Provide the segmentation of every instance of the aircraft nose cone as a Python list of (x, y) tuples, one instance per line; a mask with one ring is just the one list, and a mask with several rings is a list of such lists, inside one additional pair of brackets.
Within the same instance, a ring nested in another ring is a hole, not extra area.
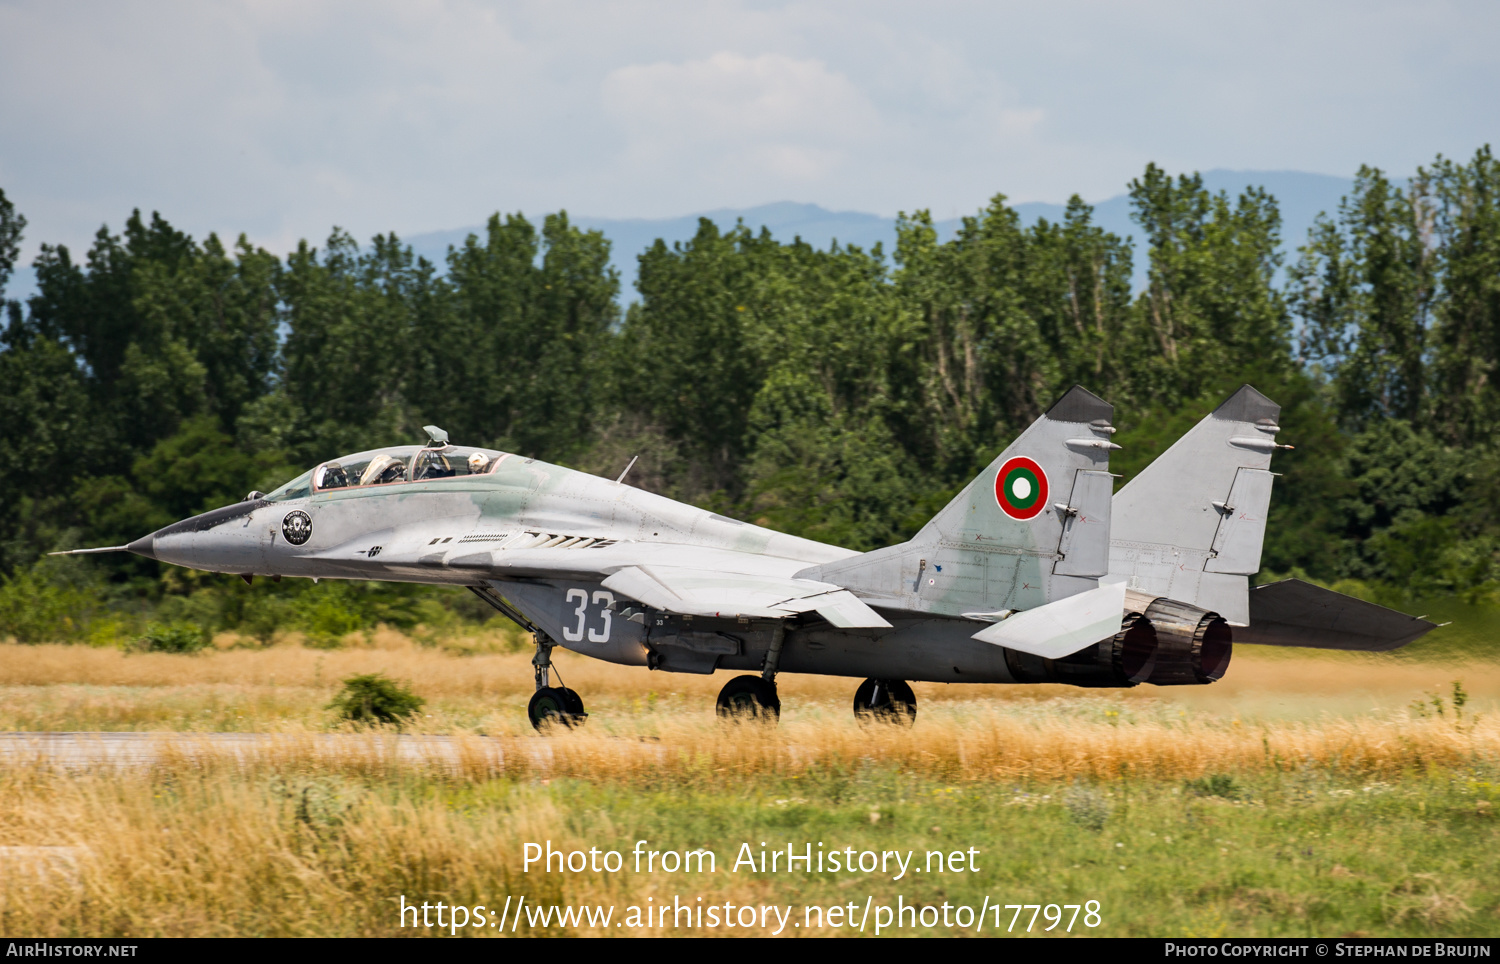
[(153, 560), (157, 558), (154, 548), (155, 532), (127, 544), (126, 549), (133, 553)]

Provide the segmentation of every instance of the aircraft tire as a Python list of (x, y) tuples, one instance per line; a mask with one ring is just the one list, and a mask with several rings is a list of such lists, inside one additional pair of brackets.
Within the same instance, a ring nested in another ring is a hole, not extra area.
[(867, 725), (876, 723), (909, 726), (914, 724), (916, 716), (916, 698), (909, 684), (902, 680), (868, 678), (858, 687), (854, 697), (853, 708), (857, 722)]
[(532, 725), (540, 732), (547, 723), (571, 728), (581, 725), (587, 718), (582, 701), (576, 692), (566, 688), (546, 687), (536, 691), (529, 702), (527, 712)]
[(721, 720), (736, 722), (756, 721), (773, 723), (779, 721), (780, 703), (775, 685), (758, 676), (744, 675), (730, 680), (721, 691), (716, 702), (716, 713)]

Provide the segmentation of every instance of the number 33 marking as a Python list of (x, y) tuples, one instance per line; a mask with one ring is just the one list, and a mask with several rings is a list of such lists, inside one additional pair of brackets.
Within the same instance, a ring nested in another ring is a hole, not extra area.
[(583, 641), (586, 632), (588, 641), (601, 643), (609, 641), (612, 622), (612, 607), (615, 601), (612, 593), (604, 590), (594, 591), (591, 602), (600, 607), (599, 614), (602, 618), (602, 625), (597, 628), (588, 628), (588, 610), (590, 599), (588, 591), (581, 588), (569, 589), (566, 595), (567, 604), (578, 602), (572, 613), (576, 620), (576, 625), (563, 627), (563, 634), (565, 641), (574, 642)]

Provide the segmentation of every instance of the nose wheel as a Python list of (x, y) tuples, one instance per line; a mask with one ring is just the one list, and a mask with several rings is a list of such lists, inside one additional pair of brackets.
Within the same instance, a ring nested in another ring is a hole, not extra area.
[(536, 690), (528, 705), (527, 711), (531, 724), (540, 731), (548, 724), (565, 726), (571, 728), (581, 725), (587, 718), (583, 702), (577, 693), (570, 688), (549, 686)]
[(721, 691), (717, 699), (716, 709), (719, 719), (729, 721), (750, 721), (775, 722), (779, 721), (780, 703), (775, 684), (759, 676), (744, 675), (730, 680)]
[(856, 720), (865, 725), (879, 723), (912, 726), (916, 716), (916, 698), (910, 686), (904, 680), (868, 678), (857, 688), (854, 698), (853, 707)]

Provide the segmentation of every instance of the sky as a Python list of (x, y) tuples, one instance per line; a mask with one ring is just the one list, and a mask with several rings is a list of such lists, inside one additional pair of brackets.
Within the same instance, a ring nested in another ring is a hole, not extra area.
[(1500, 4), (1425, 2), (927, 2), (473, 2), (466, 0), (43, 2), (0, 0), (0, 187), (28, 220), (25, 263), (43, 241), (83, 249), (102, 223), (117, 231), (132, 209), (154, 210), (200, 239), (210, 231), (287, 252), (303, 237), (319, 245), (335, 224), (362, 238), (390, 230), (405, 236), (483, 222), (489, 213), (566, 211), (597, 218), (657, 218), (789, 200), (889, 216), (926, 207), (939, 219), (973, 212), (998, 192), (1018, 202), (1110, 198), (1152, 161), (1173, 172), (1214, 169), (1295, 170), (1349, 177), (1364, 163), (1404, 177), (1439, 154), (1464, 159), (1500, 136)]

